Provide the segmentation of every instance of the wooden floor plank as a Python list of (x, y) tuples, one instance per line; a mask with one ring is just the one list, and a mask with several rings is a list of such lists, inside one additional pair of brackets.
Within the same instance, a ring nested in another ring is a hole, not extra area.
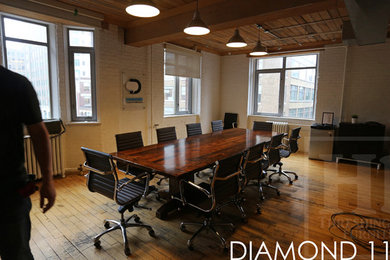
[[(276, 241), (286, 250), (292, 241), (296, 246), (308, 239), (320, 245), (322, 240), (328, 245), (333, 245), (333, 241), (341, 241), (331, 234), (328, 229), (331, 223), (330, 218), (332, 214), (343, 211), (348, 211), (379, 218), (390, 219), (390, 198), (386, 197), (390, 184), (390, 170), (377, 171), (370, 167), (309, 160), (305, 154), (295, 154), (282, 162), (285, 169), (296, 171), (300, 178), (289, 186), (284, 178), (279, 181), (276, 175), (273, 184), (281, 190), (281, 197), (277, 196), (273, 190), (266, 190), (266, 199), (262, 204), (262, 215), (256, 215), (257, 190), (255, 186), (245, 189), (246, 200), (244, 206), (248, 216), (248, 223), (242, 223), (238, 212), (233, 206), (223, 209), (222, 216), (217, 218), (216, 222), (232, 222), (237, 226), (234, 233), (228, 230), (219, 230), (229, 241), (241, 241), (247, 245), (252, 241), (255, 252), (264, 240), (270, 252), (274, 252)], [(117, 208), (114, 202), (98, 194), (89, 192), (85, 184), (85, 177), (77, 175), (70, 175), (65, 178), (56, 179), (57, 199), (55, 207), (44, 215), (39, 208), (39, 193), (32, 195), (33, 208), (31, 212), (32, 229), (31, 236), (31, 248), (36, 259), (126, 259), (122, 237), (118, 230), (101, 237), (102, 249), (98, 250), (93, 245), (93, 237), (104, 230), (103, 219), (119, 219)], [(191, 210), (185, 210), (164, 221), (155, 217), (155, 211), (161, 204), (151, 195), (146, 199), (142, 199), (141, 203), (153, 208), (152, 211), (134, 209), (143, 222), (152, 226), (158, 238), (151, 238), (146, 230), (139, 228), (129, 228), (127, 232), (133, 259), (226, 259), (230, 256), (222, 252), (216, 239), (211, 232), (202, 234), (194, 240), (195, 251), (188, 251), (186, 243), (197, 227), (187, 227), (192, 232), (182, 232), (179, 228), (180, 221), (199, 221), (203, 219)], [(371, 259), (369, 252), (358, 246), (359, 259)], [(234, 247), (234, 253), (239, 255), (242, 249)], [(382, 255), (376, 255), (374, 259), (384, 259)], [(162, 187), (167, 187), (166, 182)], [(346, 253), (352, 252), (347, 249)]]

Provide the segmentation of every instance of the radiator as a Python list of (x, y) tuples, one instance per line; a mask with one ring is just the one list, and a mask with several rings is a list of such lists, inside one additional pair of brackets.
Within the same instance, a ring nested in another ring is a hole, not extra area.
[[(24, 136), (25, 166), (28, 174), (35, 174), (37, 179), (41, 179), (42, 177), (39, 165), (34, 151), (32, 142), (30, 136)], [(63, 166), (63, 162), (61, 148), (61, 135), (51, 135), (50, 139), (52, 154), (52, 160), (53, 174), (54, 176), (59, 175), (65, 177)]]
[(283, 133), (288, 133), (288, 122), (271, 121), (267, 121), (265, 122), (272, 123), (273, 125), (272, 131), (274, 132), (277, 132), (278, 134)]

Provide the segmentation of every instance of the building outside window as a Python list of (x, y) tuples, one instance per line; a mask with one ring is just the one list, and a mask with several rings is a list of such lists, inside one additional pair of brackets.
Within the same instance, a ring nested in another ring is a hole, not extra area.
[(2, 30), (5, 61), (6, 68), (23, 75), (30, 80), (37, 94), (43, 119), (49, 119), (53, 117), (52, 97), (51, 90), (51, 74), (49, 60), (50, 55), (49, 50), (49, 32), (48, 25), (43, 23), (6, 16), (1, 16), (2, 24)]
[(72, 121), (97, 121), (96, 104), (96, 91), (95, 68), (94, 32), (91, 30), (68, 28), (68, 45), (70, 82), (71, 104), (71, 117)]
[(253, 114), (282, 117), (309, 119), (314, 119), (315, 103), (315, 96), (317, 84), (316, 80), (318, 59), (318, 54), (309, 54), (305, 55), (301, 55), (277, 57), (255, 59), (254, 82), (253, 95), (254, 101)]

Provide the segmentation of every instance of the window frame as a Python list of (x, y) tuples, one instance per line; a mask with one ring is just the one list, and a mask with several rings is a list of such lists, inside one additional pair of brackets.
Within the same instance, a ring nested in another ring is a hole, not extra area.
[[(8, 62), (6, 42), (7, 40), (10, 41), (27, 44), (43, 46), (47, 48), (48, 71), (48, 75), (50, 110), (50, 117), (45, 119), (54, 119), (53, 95), (52, 72), (51, 56), (50, 31), (49, 24), (45, 23), (42, 21), (37, 21), (22, 17), (17, 17), (10, 15), (0, 13), (2, 43), (3, 61), (6, 68), (8, 68)], [(5, 18), (38, 25), (46, 27), (46, 43), (30, 40), (21, 39), (12, 37), (7, 37), (5, 33), (5, 24), (4, 20)], [(35, 88), (34, 89), (36, 92)]]
[[(97, 122), (97, 112), (96, 77), (96, 71), (95, 48), (95, 31), (92, 29), (77, 28), (71, 27), (67, 27), (67, 42), (68, 58), (69, 80), (70, 104), (70, 113), (72, 122)], [(74, 56), (75, 53), (83, 53), (90, 54), (91, 78), (91, 99), (92, 117), (85, 117), (77, 116), (76, 101), (75, 71), (75, 67)], [(70, 46), (70, 31), (88, 31), (93, 33), (93, 47)]]
[[(166, 75), (169, 76), (175, 77), (175, 83), (174, 92), (175, 90), (174, 97), (175, 95), (174, 113), (172, 114), (165, 114), (165, 112), (164, 113), (164, 116), (168, 116), (183, 115), (192, 114), (193, 108), (192, 109), (193, 97), (193, 81), (194, 79), (190, 77), (184, 77), (180, 76)], [(189, 110), (183, 111), (179, 111), (180, 101), (179, 97), (180, 89), (180, 77), (189, 79), (188, 82), (189, 82), (188, 91), (189, 95), (188, 100), (188, 106)], [(164, 81), (164, 94), (165, 92), (165, 79)], [(165, 111), (165, 104), (164, 105), (164, 111)], [(165, 102), (165, 96), (164, 98), (164, 104)], [(164, 73), (164, 77), (166, 76)]]
[[(284, 103), (285, 97), (285, 87), (286, 71), (292, 70), (315, 69), (314, 90), (313, 101), (313, 108), (312, 113), (310, 118), (301, 118), (297, 117), (292, 119), (303, 119), (314, 120), (315, 111), (316, 103), (318, 77), (319, 53), (306, 53), (304, 54), (292, 55), (288, 55), (282, 56), (283, 60), (281, 68), (263, 69), (258, 69), (258, 60), (262, 59), (275, 58), (275, 57), (258, 58), (254, 59), (254, 83), (252, 99), (253, 105), (253, 115), (270, 116), (276, 117), (291, 118), (288, 116), (283, 116)], [(280, 73), (279, 96), (278, 113), (261, 113), (257, 112), (258, 110), (258, 83), (260, 73)], [(286, 68), (287, 62), (287, 57), (306, 56), (309, 55), (316, 55), (316, 66), (306, 67), (298, 67)], [(297, 86), (297, 102), (299, 102), (299, 88), (302, 86)], [(307, 100), (303, 100), (304, 103)]]

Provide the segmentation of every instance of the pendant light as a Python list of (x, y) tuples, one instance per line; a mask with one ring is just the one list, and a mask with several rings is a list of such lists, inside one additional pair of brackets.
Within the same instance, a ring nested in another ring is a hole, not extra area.
[(200, 17), (200, 14), (198, 8), (198, 0), (197, 0), (196, 5), (196, 10), (191, 21), (184, 30), (185, 33), (191, 35), (205, 35), (209, 33), (211, 31), (210, 30)]
[(240, 34), (238, 29), (239, 28), (235, 29), (234, 35), (229, 39), (228, 43), (226, 43), (226, 46), (234, 48), (238, 48), (247, 46), (247, 44)]
[(146, 18), (151, 17), (157, 16), (160, 12), (160, 11), (154, 4), (151, 0), (132, 0), (130, 4), (126, 9), (126, 12), (131, 15), (138, 17)]
[(260, 56), (268, 54), (267, 51), (266, 47), (262, 46), (260, 39), (260, 32), (261, 26), (256, 24), (256, 25), (258, 29), (258, 40), (256, 45), (250, 54), (252, 56)]

